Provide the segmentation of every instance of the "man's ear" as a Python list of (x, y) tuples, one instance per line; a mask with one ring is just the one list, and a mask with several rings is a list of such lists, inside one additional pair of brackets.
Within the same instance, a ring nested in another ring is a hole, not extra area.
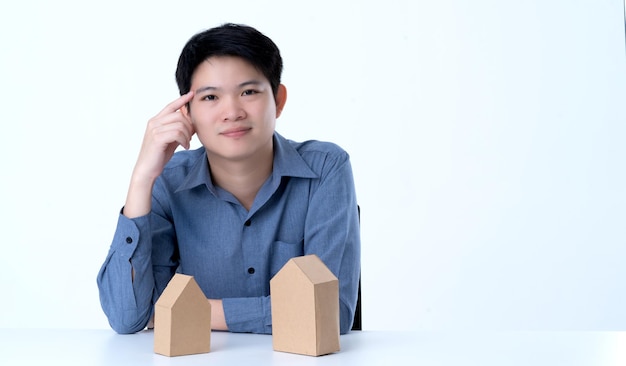
[(278, 118), (281, 114), (286, 102), (287, 98), (287, 92), (286, 87), (282, 84), (278, 85), (278, 89), (275, 100), (276, 100), (276, 118)]
[(185, 118), (190, 119), (190, 115), (189, 111), (190, 107), (190, 101), (180, 108), (180, 110)]

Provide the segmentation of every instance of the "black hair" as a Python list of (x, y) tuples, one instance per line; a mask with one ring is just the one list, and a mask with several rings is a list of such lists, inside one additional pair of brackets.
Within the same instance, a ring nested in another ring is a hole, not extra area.
[(227, 23), (220, 26), (203, 31), (191, 37), (181, 52), (175, 75), (180, 94), (185, 94), (190, 91), (193, 73), (202, 62), (213, 56), (233, 56), (243, 58), (261, 72), (268, 79), (275, 97), (277, 94), (280, 83), (283, 64), (279, 49), (272, 40), (254, 28), (240, 24)]

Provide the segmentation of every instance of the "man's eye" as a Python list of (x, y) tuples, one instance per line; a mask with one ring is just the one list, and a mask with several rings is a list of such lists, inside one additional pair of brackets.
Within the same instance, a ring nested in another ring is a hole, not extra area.
[(246, 90), (241, 94), (244, 95), (253, 95), (258, 93), (258, 91), (254, 90), (250, 89), (252, 90)]
[(200, 100), (205, 100), (212, 101), (216, 99), (216, 96), (214, 95), (207, 95), (201, 98), (203, 99)]

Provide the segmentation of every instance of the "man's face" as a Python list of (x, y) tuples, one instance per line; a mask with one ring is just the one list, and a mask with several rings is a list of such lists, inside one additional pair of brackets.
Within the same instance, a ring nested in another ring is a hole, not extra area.
[(227, 161), (239, 161), (254, 157), (260, 153), (272, 151), (272, 138), (275, 127), (275, 122), (284, 104), (285, 93), (283, 85), (275, 100), (270, 84), (266, 77), (248, 62), (241, 58), (228, 56), (210, 57), (200, 64), (193, 74), (191, 88), (195, 94), (190, 104), (190, 116), (198, 137), (211, 159), (223, 159)]

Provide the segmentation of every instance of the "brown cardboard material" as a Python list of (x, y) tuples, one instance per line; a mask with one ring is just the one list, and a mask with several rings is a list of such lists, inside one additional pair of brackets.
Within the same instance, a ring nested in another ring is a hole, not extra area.
[(339, 287), (337, 278), (316, 255), (308, 255), (290, 259), (276, 275), (270, 280), (273, 349), (277, 351), (317, 356), (340, 351), (339, 333)]
[(211, 307), (208, 300), (192, 276), (180, 274), (175, 274), (159, 298), (155, 305), (154, 338), (154, 352), (167, 356), (177, 356), (210, 352), (211, 318)]

